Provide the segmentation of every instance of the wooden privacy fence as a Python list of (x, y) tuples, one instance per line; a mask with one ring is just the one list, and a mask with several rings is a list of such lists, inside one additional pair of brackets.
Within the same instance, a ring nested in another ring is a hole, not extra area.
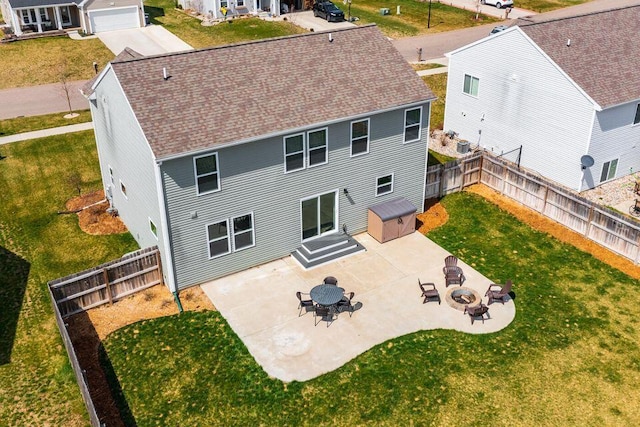
[(425, 199), (433, 198), (460, 191), (467, 186), (478, 183), (482, 183), (512, 199), (569, 228), (589, 239), (631, 260), (636, 264), (640, 262), (640, 223), (630, 218), (585, 199), (574, 193), (546, 179), (521, 169), (511, 162), (487, 152), (474, 152), (468, 156), (447, 163), (428, 167), (426, 176)]
[(59, 330), (78, 384), (89, 416), (92, 427), (102, 427), (103, 425), (98, 416), (92, 399), (88, 387), (85, 371), (80, 365), (72, 342), (63, 319), (54, 298), (51, 288), (49, 286), (49, 292), (51, 299), (57, 325)]
[(160, 259), (158, 248), (154, 246), (131, 253), (121, 258), (78, 273), (51, 281), (48, 284), (54, 303), (59, 310), (63, 318), (82, 311), (107, 303), (111, 303), (131, 294), (163, 282)]

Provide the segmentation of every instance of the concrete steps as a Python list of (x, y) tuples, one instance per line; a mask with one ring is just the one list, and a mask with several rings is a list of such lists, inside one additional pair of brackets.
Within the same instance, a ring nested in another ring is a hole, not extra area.
[(297, 248), (291, 255), (304, 269), (309, 269), (332, 262), (337, 260), (367, 250), (359, 243), (347, 234), (335, 234), (326, 236), (303, 243), (301, 247)]

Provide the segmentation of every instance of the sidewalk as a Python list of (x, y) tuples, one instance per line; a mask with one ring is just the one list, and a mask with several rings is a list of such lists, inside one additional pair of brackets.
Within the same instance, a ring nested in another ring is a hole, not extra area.
[(93, 129), (93, 122), (86, 122), (88, 123), (83, 123), (59, 127), (46, 129), (1, 137), (0, 138), (0, 145), (21, 141), (45, 137), (54, 135), (58, 135), (86, 130)]

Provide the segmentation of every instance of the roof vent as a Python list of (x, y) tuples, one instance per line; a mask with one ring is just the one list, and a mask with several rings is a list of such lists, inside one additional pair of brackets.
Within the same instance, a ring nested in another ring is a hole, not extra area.
[(328, 39), (330, 43), (334, 41), (333, 40), (332, 33), (330, 33), (329, 32)]
[(568, 48), (571, 44), (571, 39), (567, 39), (567, 44), (566, 44)]
[(166, 67), (163, 67), (163, 78), (165, 81), (169, 79), (170, 77), (170, 76), (167, 71)]

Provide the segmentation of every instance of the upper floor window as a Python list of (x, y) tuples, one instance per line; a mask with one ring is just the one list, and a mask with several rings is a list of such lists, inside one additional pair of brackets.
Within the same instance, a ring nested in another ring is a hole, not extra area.
[(635, 115), (634, 119), (633, 124), (637, 124), (640, 123), (640, 102), (638, 105), (637, 103)]
[(306, 134), (302, 133), (289, 136), (284, 138), (285, 173), (291, 172), (314, 166), (325, 164), (328, 162), (328, 135), (327, 128), (307, 132)]
[(351, 156), (356, 156), (361, 154), (365, 154), (369, 152), (369, 118), (364, 120), (351, 122)]
[(328, 152), (327, 135), (327, 128), (311, 131), (307, 133), (308, 143), (308, 163), (309, 167), (315, 166), (327, 163)]
[(198, 195), (214, 192), (220, 190), (220, 178), (217, 153), (211, 154), (194, 158), (195, 173), (197, 192)]
[(601, 174), (600, 182), (602, 182), (615, 178), (618, 160), (619, 159), (614, 159), (616, 160), (609, 161), (604, 163), (603, 166)]
[(416, 141), (421, 139), (421, 118), (422, 108), (418, 107), (413, 109), (405, 110), (404, 138), (404, 143)]
[(479, 78), (469, 75), (465, 74), (464, 79), (464, 83), (463, 92), (470, 95), (477, 97), (478, 95), (479, 82)]
[(393, 174), (382, 176), (383, 177), (378, 177), (376, 183), (376, 196), (379, 196), (391, 193), (393, 192)]

